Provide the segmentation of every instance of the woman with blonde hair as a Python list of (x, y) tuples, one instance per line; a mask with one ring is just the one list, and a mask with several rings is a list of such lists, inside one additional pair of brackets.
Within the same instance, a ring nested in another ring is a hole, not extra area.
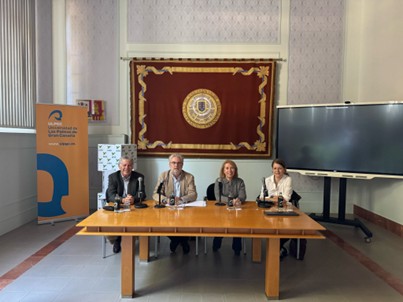
[[(244, 181), (238, 177), (238, 170), (237, 166), (234, 161), (230, 160), (225, 160), (222, 165), (220, 171), (220, 177), (216, 180), (214, 189), (215, 193), (216, 200), (222, 199), (220, 200), (227, 203), (229, 199), (232, 199), (234, 206), (240, 206), (246, 199), (246, 191)], [(240, 251), (242, 250), (242, 243), (241, 238), (233, 238), (232, 248), (234, 251), (235, 255), (240, 255)], [(222, 237), (215, 237), (213, 241), (213, 251), (215, 252), (219, 250), (221, 246), (222, 241)]]

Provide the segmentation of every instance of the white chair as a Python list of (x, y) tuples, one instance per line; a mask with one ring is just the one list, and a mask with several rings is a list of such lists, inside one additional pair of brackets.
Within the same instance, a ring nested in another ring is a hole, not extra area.
[[(195, 255), (198, 256), (199, 252), (198, 254), (199, 250), (199, 238), (201, 237), (196, 237), (195, 250), (196, 248)], [(207, 237), (204, 237), (204, 254), (207, 254)]]
[(106, 246), (107, 240), (105, 236), (103, 236), (102, 239), (102, 257), (105, 258), (106, 258)]

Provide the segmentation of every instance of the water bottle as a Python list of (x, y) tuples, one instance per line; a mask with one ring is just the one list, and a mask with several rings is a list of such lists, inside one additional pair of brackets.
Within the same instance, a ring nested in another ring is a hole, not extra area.
[(278, 196), (278, 206), (279, 208), (283, 208), (284, 206), (284, 199), (281, 192), (280, 192)]
[(170, 206), (174, 206), (175, 204), (175, 195), (173, 194), (172, 193), (169, 199), (169, 204)]
[(234, 206), (233, 201), (234, 198), (231, 193), (229, 193), (228, 198), (228, 204), (227, 202), (228, 207), (232, 207)]
[(114, 206), (114, 212), (118, 212), (120, 208), (120, 205), (121, 199), (118, 194), (115, 195)]

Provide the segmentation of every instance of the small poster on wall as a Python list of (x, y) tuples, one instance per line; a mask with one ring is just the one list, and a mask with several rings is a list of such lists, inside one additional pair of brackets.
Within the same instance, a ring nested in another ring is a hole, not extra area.
[(105, 121), (106, 120), (105, 115), (105, 101), (101, 100), (89, 100), (79, 99), (81, 100), (76, 100), (76, 104), (80, 106), (88, 108), (87, 109), (87, 111), (88, 121), (95, 122), (101, 121)]

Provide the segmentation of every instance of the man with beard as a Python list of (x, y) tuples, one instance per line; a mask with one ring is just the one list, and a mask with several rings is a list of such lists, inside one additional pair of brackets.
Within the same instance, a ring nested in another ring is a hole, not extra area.
[[(198, 198), (193, 175), (183, 170), (184, 159), (181, 154), (176, 153), (169, 156), (169, 170), (163, 172), (159, 177), (153, 193), (153, 198), (155, 201), (159, 201), (159, 194), (158, 190), (160, 187), (161, 193), (161, 200), (163, 204), (170, 205), (170, 199), (175, 201), (174, 204), (177, 205), (194, 201)], [(176, 249), (179, 244), (182, 246), (184, 254), (188, 254), (190, 249), (188, 242), (189, 238), (185, 237), (170, 236), (171, 241), (170, 246), (171, 253), (175, 253)]]

